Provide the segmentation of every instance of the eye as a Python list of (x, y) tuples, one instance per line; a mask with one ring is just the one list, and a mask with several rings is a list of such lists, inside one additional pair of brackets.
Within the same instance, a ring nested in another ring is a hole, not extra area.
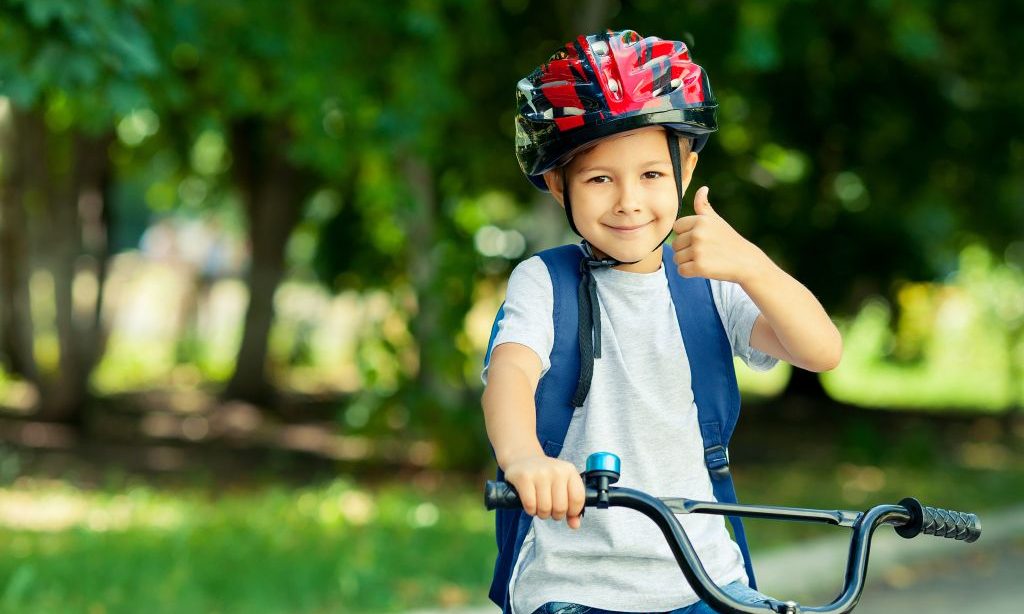
[(658, 171), (646, 171), (642, 176), (646, 179), (657, 179), (665, 175)]
[(600, 175), (587, 179), (585, 183), (590, 183), (601, 184), (606, 183), (611, 181), (610, 177), (606, 175)]

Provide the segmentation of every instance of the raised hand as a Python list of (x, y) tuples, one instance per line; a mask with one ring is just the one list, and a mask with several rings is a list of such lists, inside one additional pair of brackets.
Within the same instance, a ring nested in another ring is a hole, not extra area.
[(703, 185), (694, 196), (694, 215), (681, 217), (675, 222), (673, 229), (677, 236), (672, 243), (675, 264), (680, 275), (687, 277), (701, 277), (740, 283), (750, 275), (756, 275), (757, 270), (764, 265), (767, 258), (758, 247), (740, 235), (714, 210), (708, 199), (709, 188)]

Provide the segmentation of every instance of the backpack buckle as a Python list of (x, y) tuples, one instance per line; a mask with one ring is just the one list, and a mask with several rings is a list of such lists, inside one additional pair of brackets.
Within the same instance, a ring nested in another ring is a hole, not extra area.
[(724, 445), (719, 444), (705, 448), (705, 464), (713, 479), (722, 479), (730, 476), (728, 448)]

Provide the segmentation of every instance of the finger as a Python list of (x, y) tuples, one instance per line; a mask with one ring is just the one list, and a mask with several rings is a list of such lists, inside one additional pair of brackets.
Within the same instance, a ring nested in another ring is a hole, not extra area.
[(569, 500), (568, 504), (569, 522), (571, 528), (579, 528), (580, 524), (580, 515), (582, 514), (586, 499), (585, 490), (582, 479), (578, 476), (569, 483)]
[(568, 490), (567, 485), (563, 482), (557, 482), (552, 485), (552, 505), (551, 518), (557, 521), (560, 521), (566, 518), (568, 507)]
[(535, 486), (529, 482), (524, 484), (515, 484), (516, 490), (518, 492), (520, 501), (524, 510), (527, 514), (532, 516), (536, 514), (536, 507), (537, 499), (535, 493)]
[(709, 190), (709, 186), (703, 186), (698, 189), (694, 197), (694, 210), (697, 215), (713, 215), (714, 211), (708, 199)]
[(551, 514), (551, 486), (550, 482), (547, 481), (538, 483), (536, 490), (537, 501), (535, 517), (542, 519), (548, 519)]
[(693, 241), (693, 237), (692, 230), (678, 235), (672, 242), (671, 246), (674, 251), (678, 251), (691, 245)]
[(695, 262), (691, 260), (677, 266), (677, 269), (680, 275), (687, 278), (694, 277), (700, 277), (702, 276)]
[(691, 246), (675, 252), (673, 256), (673, 261), (678, 265), (693, 261), (694, 257), (695, 249)]
[(701, 217), (695, 215), (693, 216), (685, 216), (676, 220), (673, 225), (673, 231), (677, 234), (682, 234), (692, 229), (700, 218)]

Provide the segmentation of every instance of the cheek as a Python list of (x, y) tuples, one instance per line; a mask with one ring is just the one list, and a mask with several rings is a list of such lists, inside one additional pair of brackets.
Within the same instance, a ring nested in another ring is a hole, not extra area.
[(571, 199), (571, 205), (574, 213), (583, 216), (589, 216), (600, 215), (608, 206), (607, 202), (609, 199), (608, 195), (610, 191), (594, 185), (586, 185), (577, 187), (570, 195)]
[(668, 185), (660, 185), (651, 195), (651, 201), (654, 205), (660, 217), (667, 217), (674, 220), (679, 213), (679, 203), (674, 183), (668, 182)]

